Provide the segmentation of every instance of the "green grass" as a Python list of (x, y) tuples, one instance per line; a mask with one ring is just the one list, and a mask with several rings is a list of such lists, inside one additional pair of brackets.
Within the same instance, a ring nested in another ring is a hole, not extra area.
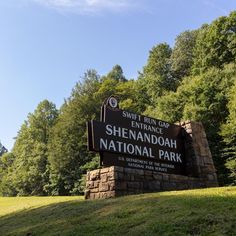
[(143, 235), (169, 235), (173, 236), (184, 235), (236, 235), (236, 187), (227, 187), (223, 188), (215, 188), (196, 190), (156, 193), (137, 195), (104, 200), (84, 201), (82, 197), (32, 197), (0, 198), (0, 235), (70, 235)]

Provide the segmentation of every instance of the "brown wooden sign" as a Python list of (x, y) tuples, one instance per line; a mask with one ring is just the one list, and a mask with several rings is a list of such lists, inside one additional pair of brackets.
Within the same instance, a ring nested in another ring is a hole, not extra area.
[(182, 127), (163, 121), (129, 112), (118, 108), (118, 102), (114, 97), (108, 99), (101, 109), (101, 117), (100, 121), (91, 121), (87, 123), (88, 131), (88, 146), (89, 150), (99, 152), (101, 157), (101, 163), (105, 166), (109, 166), (114, 165), (147, 170), (152, 170), (162, 172), (180, 174), (184, 174), (185, 166), (183, 151)]

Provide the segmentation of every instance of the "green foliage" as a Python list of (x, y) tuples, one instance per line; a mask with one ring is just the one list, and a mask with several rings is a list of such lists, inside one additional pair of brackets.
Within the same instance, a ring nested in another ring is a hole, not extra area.
[(48, 193), (54, 195), (68, 195), (76, 192), (75, 188), (78, 184), (83, 173), (80, 167), (91, 161), (95, 155), (87, 152), (86, 121), (93, 119), (98, 119), (100, 112), (100, 105), (101, 101), (96, 98), (95, 94), (100, 86), (99, 81), (99, 77), (93, 69), (84, 74), (83, 83), (77, 83), (69, 99), (65, 103), (62, 108), (56, 124), (53, 128), (49, 143), (49, 158), (50, 180), (48, 184), (45, 187)]
[(176, 92), (171, 92), (168, 94), (159, 98), (156, 102), (155, 109), (149, 108), (144, 112), (148, 115), (172, 122), (188, 120), (201, 121), (205, 127), (209, 143), (218, 172), (218, 176), (221, 184), (225, 184), (227, 172), (224, 166), (225, 158), (222, 154), (224, 147), (222, 143), (222, 138), (219, 133), (221, 124), (224, 123), (229, 112), (226, 108), (228, 101), (228, 94), (234, 82), (234, 77), (236, 74), (235, 66), (229, 65), (223, 70), (214, 68), (210, 69), (201, 75), (200, 76), (186, 77), (178, 88)]
[(227, 17), (221, 17), (217, 19), (211, 24), (207, 26), (205, 25), (199, 32), (196, 40), (196, 44), (194, 50), (194, 61), (192, 70), (194, 74), (198, 74), (208, 69), (209, 67), (214, 66), (220, 68), (222, 68), (224, 64), (229, 64), (227, 63), (235, 62), (236, 58), (236, 10)]
[(120, 65), (115, 65), (110, 72), (106, 75), (104, 79), (106, 78), (107, 79), (112, 79), (118, 82), (123, 82), (127, 81), (127, 80), (124, 75), (123, 72), (123, 70)]
[(234, 87), (233, 85), (229, 94), (229, 101), (228, 106), (229, 114), (226, 121), (221, 127), (221, 134), (226, 145), (226, 146), (223, 153), (226, 158), (227, 158), (226, 163), (226, 167), (230, 170), (230, 174), (231, 180), (235, 185), (236, 183), (236, 77), (235, 80)]
[(171, 68), (170, 59), (172, 50), (171, 50), (170, 46), (165, 43), (155, 45), (149, 53), (149, 57), (147, 63), (143, 69), (143, 73), (139, 77), (140, 83), (139, 81), (139, 86), (142, 87), (144, 86), (145, 92), (144, 97), (139, 100), (148, 100), (148, 105), (152, 105), (155, 100), (160, 96), (164, 94), (166, 91), (170, 91), (176, 89), (176, 83), (174, 79), (171, 74)]
[(15, 144), (13, 149), (14, 161), (10, 167), (9, 167), (6, 175), (6, 179), (2, 180), (2, 186), (5, 186), (4, 189), (3, 195), (45, 195), (44, 186), (48, 181), (48, 175), (47, 164), (48, 154), (47, 145), (52, 126), (54, 125), (58, 114), (57, 110), (54, 104), (44, 99), (37, 107), (33, 114), (28, 114), (28, 119), (22, 126), (17, 136)]
[(15, 156), (10, 152), (3, 154), (0, 159), (0, 195), (8, 195), (10, 191), (11, 195), (10, 193), (11, 196), (15, 192), (13, 188), (9, 177), (9, 173), (11, 169), (11, 167), (15, 159)]
[(171, 56), (171, 67), (172, 75), (179, 80), (186, 76), (190, 76), (191, 69), (193, 62), (193, 48), (194, 50), (198, 30), (193, 30), (195, 31), (186, 31), (177, 36), (173, 50)]

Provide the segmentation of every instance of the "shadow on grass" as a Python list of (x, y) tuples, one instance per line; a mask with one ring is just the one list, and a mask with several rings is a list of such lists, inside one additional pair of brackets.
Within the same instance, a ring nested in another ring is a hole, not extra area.
[(79, 201), (75, 200), (63, 203), (52, 204), (34, 209), (25, 210), (0, 217), (0, 235), (84, 235), (185, 235), (236, 235), (235, 221), (236, 217), (236, 197), (230, 196), (204, 196), (172, 195), (168, 196), (155, 194), (145, 194), (143, 195), (130, 196), (113, 199), (90, 201)]

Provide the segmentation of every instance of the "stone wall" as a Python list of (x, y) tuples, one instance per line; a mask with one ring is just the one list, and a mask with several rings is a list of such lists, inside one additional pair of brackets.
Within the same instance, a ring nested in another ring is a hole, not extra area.
[(146, 170), (140, 170), (115, 166), (94, 170), (87, 173), (85, 197), (87, 199), (92, 199), (107, 198), (140, 193), (164, 191), (171, 190), (178, 190), (199, 188), (212, 187), (218, 186), (217, 177), (208, 143), (204, 129), (200, 122), (187, 121), (179, 123), (183, 128), (183, 134), (185, 142), (186, 175), (175, 175)]
[(217, 176), (212, 157), (209, 147), (205, 131), (203, 126), (201, 122), (186, 121), (179, 124), (185, 129), (183, 129), (185, 140), (185, 146), (186, 168), (186, 175), (188, 176), (200, 178), (205, 182), (207, 187), (211, 187), (218, 186)]

